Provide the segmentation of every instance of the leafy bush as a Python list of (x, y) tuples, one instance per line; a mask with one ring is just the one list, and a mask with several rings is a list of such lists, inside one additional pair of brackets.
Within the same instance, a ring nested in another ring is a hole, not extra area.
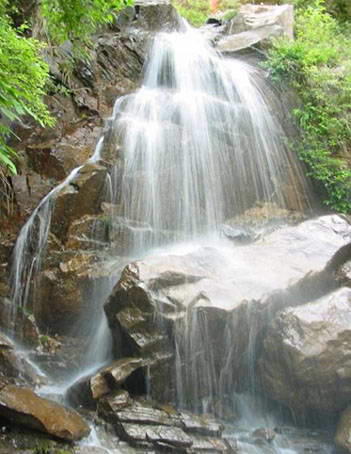
[(16, 169), (13, 161), (14, 153), (7, 144), (11, 131), (10, 127), (12, 122), (17, 121), (24, 115), (29, 115), (43, 125), (52, 125), (53, 122), (42, 99), (45, 92), (44, 88), (48, 77), (48, 68), (46, 64), (40, 57), (40, 43), (32, 38), (27, 39), (16, 32), (11, 26), (7, 17), (3, 14), (0, 18), (0, 111), (1, 115), (0, 132), (0, 165), (5, 166), (13, 173)]
[(300, 157), (308, 166), (309, 174), (324, 187), (326, 194), (325, 204), (341, 212), (351, 212), (351, 171), (346, 159), (350, 159), (351, 141), (351, 54), (350, 37), (344, 32), (342, 33), (337, 20), (327, 13), (324, 0), (315, 0), (307, 6), (298, 10), (296, 22), (296, 40), (277, 39), (268, 54), (267, 65), (274, 81), (289, 81), (300, 96), (301, 106), (294, 113), (304, 136), (297, 146), (297, 151)]

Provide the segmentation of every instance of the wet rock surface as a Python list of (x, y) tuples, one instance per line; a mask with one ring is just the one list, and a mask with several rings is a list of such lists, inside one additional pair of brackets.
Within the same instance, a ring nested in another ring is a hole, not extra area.
[[(109, 322), (115, 336), (114, 355), (120, 359), (92, 376), (84, 377), (71, 392), (74, 404), (94, 408), (127, 445), (113, 439), (110, 452), (210, 452), (214, 453), (237, 452), (247, 453), (234, 438), (222, 438), (223, 426), (216, 420), (136, 397), (151, 389), (151, 397), (163, 402), (175, 401), (177, 372), (185, 392), (197, 402), (210, 396), (209, 409), (221, 417), (225, 413), (219, 401), (227, 399), (231, 406), (233, 393), (246, 379), (252, 353), (264, 338), (268, 316), (287, 306), (299, 304), (338, 285), (350, 285), (349, 262), (334, 255), (350, 240), (350, 227), (343, 217), (331, 216), (278, 231), (256, 235), (251, 230), (228, 224), (221, 233), (229, 239), (224, 248), (200, 246), (189, 251), (148, 258), (128, 265), (107, 306)], [(14, 211), (5, 226), (10, 233), (0, 237), (0, 321), (5, 326), (8, 319), (8, 263), (16, 231), (45, 194), (77, 166), (83, 165), (81, 172), (57, 195), (46, 256), (37, 283), (41, 289), (32, 297), (32, 308), (44, 336), (39, 333), (31, 315), (19, 324), (28, 324), (24, 334), (29, 346), (38, 346), (32, 357), (56, 378), (66, 377), (68, 370), (79, 370), (88, 332), (80, 333), (71, 353), (67, 353), (69, 328), (85, 313), (90, 313), (95, 296), (90, 289), (119, 272), (103, 263), (99, 253), (112, 241), (115, 254), (122, 257), (129, 248), (135, 230), (150, 230), (150, 238), (154, 234), (147, 225), (123, 219), (111, 227), (111, 218), (121, 208), (117, 205), (110, 211), (104, 210), (106, 177), (117, 158), (117, 181), (122, 169), (121, 149), (116, 137), (106, 137), (100, 162), (84, 164), (92, 152), (103, 129), (102, 118), (110, 115), (115, 99), (133, 91), (139, 82), (147, 48), (156, 31), (178, 29), (178, 17), (169, 2), (137, 1), (136, 8), (129, 8), (118, 17), (113, 27), (97, 35), (91, 61), (78, 64), (68, 82), (63, 80), (59, 61), (49, 60), (57, 89), (48, 99), (50, 109), (59, 121), (53, 130), (47, 130), (28, 124), (16, 131), (22, 142), (15, 144), (20, 156), (20, 174), (10, 181), (14, 190)], [(49, 437), (77, 440), (88, 434), (89, 429), (76, 413), (35, 395), (31, 390), (17, 387), (13, 383), (37, 383), (41, 380), (9, 341), (0, 338), (0, 387), (0, 413), (13, 423), (41, 430)], [(289, 34), (289, 16), (267, 16), (265, 9), (257, 6), (238, 17), (229, 25), (228, 34), (234, 34), (220, 41), (223, 53), (254, 45), (265, 45), (266, 39), (285, 30)], [(0, 447), (11, 453), (62, 453), (99, 454), (107, 451), (99, 446), (72, 446), (21, 441), (20, 434), (8, 435), (7, 446), (2, 444), (4, 432), (0, 430)], [(262, 428), (249, 434), (250, 446), (267, 448), (277, 435), (274, 430)], [(336, 356), (341, 365), (336, 371), (341, 391), (348, 400), (349, 365)], [(307, 437), (297, 443), (299, 451), (320, 452), (320, 442), (310, 442)], [(347, 448), (348, 431), (337, 437), (339, 445)], [(202, 367), (206, 362), (213, 372), (213, 377), (204, 376)], [(341, 334), (346, 349), (348, 340), (346, 328)], [(192, 402), (184, 400), (181, 407), (192, 407)], [(175, 345), (181, 362), (175, 364)], [(348, 428), (348, 417), (344, 416), (342, 426)], [(164, 232), (168, 242), (173, 232)], [(59, 341), (55, 333), (65, 334)], [(328, 389), (336, 390), (328, 380)], [(339, 349), (339, 339), (332, 345)], [(68, 89), (64, 95), (59, 87)]]
[(285, 404), (297, 413), (302, 410), (307, 409), (319, 410), (321, 412), (336, 412), (344, 409), (351, 397), (351, 366), (350, 362), (351, 346), (351, 288), (341, 288), (318, 300), (298, 307), (285, 310), (277, 315), (268, 331), (264, 341), (263, 352), (260, 362), (260, 374), (263, 385), (266, 391), (272, 398)]
[(31, 389), (9, 385), (4, 387), (0, 391), (0, 412), (1, 416), (14, 423), (47, 433), (58, 438), (70, 441), (78, 440), (88, 435), (91, 430), (75, 410), (70, 410), (61, 406), (54, 402), (38, 397)]
[[(334, 257), (351, 239), (351, 226), (344, 218), (337, 216), (326, 216), (290, 227), (282, 228), (263, 237), (255, 243), (234, 248), (229, 242), (222, 246), (186, 246), (171, 253), (152, 256), (131, 264), (126, 267), (107, 304), (106, 311), (117, 343), (122, 338), (125, 351), (118, 351), (121, 356), (132, 353), (140, 355), (156, 366), (148, 371), (155, 398), (168, 402), (175, 399), (174, 377), (176, 373), (183, 377), (184, 393), (192, 396), (196, 402), (212, 394), (214, 407), (215, 394), (231, 396), (232, 388), (244, 381), (251, 360), (249, 351), (258, 351), (268, 322), (274, 313), (285, 307), (297, 305), (323, 294), (336, 286), (335, 274), (340, 264)], [(214, 374), (211, 378), (200, 372), (210, 364)], [(178, 364), (174, 353), (177, 348)]]

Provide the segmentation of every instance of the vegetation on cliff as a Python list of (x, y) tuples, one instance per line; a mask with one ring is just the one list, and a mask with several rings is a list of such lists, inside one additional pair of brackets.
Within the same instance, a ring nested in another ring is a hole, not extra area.
[[(12, 125), (26, 115), (34, 119), (44, 126), (52, 126), (54, 121), (51, 117), (45, 104), (43, 98), (49, 85), (49, 67), (42, 57), (43, 46), (56, 46), (68, 40), (73, 44), (73, 48), (78, 54), (88, 43), (91, 36), (101, 24), (113, 21), (113, 12), (130, 3), (130, 0), (90, 0), (88, 9), (86, 0), (43, 0), (39, 3), (35, 0), (28, 2), (21, 0), (12, 1), (6, 0), (0, 0), (0, 151), (0, 176), (7, 172), (15, 173), (14, 152), (8, 145), (8, 141), (12, 133)], [(41, 28), (40, 38), (42, 42), (32, 36), (32, 26), (34, 21), (40, 22)]]
[(177, 9), (180, 15), (186, 19), (192, 25), (197, 27), (203, 25), (211, 14), (211, 10), (215, 7), (219, 11), (226, 11), (228, 16), (232, 16), (238, 11), (240, 4), (244, 1), (236, 0), (220, 0), (216, 1), (206, 0), (174, 0), (173, 4)]
[(307, 164), (311, 177), (321, 185), (326, 195), (325, 202), (330, 208), (346, 213), (351, 211), (351, 167), (350, 163), (351, 145), (351, 63), (350, 28), (343, 15), (334, 17), (327, 11), (325, 0), (311, 0), (307, 5), (297, 1), (296, 30), (296, 37), (294, 41), (286, 39), (277, 39), (268, 53), (268, 65), (273, 79), (285, 83), (290, 82), (296, 90), (301, 100), (300, 106), (294, 110), (294, 114), (302, 131), (302, 138), (299, 138), (296, 148), (301, 159)]

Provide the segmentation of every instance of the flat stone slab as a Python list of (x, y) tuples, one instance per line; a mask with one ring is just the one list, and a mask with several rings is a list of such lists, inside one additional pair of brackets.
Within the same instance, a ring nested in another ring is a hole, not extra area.
[(184, 412), (180, 412), (179, 414), (183, 429), (187, 432), (198, 434), (206, 436), (220, 437), (224, 429), (223, 425), (220, 424), (215, 421), (208, 418), (204, 416), (199, 416)]
[(116, 414), (118, 420), (124, 423), (147, 424), (167, 425), (170, 426), (174, 424), (172, 420), (166, 412), (149, 406), (134, 402), (131, 406), (117, 411)]
[(175, 427), (160, 426), (156, 426), (136, 424), (132, 424), (122, 423), (121, 427), (127, 441), (136, 442), (166, 443), (173, 446), (187, 448), (192, 446), (192, 439), (183, 431), (179, 428)]

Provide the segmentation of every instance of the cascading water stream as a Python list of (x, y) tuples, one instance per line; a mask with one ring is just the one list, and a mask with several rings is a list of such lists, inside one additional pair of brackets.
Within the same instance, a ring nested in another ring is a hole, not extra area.
[[(169, 251), (169, 244), (187, 241), (198, 242), (200, 237), (217, 237), (223, 223), (259, 203), (273, 204), (283, 208), (303, 210), (309, 203), (308, 186), (296, 159), (287, 148), (283, 128), (272, 111), (274, 105), (279, 105), (260, 70), (239, 60), (221, 58), (201, 33), (189, 30), (182, 33), (161, 33), (156, 36), (150, 55), (143, 84), (140, 90), (117, 102), (111, 124), (111, 135), (122, 151), (123, 173), (121, 186), (116, 180), (113, 186), (119, 188), (123, 213), (118, 220), (135, 227), (130, 255), (141, 258), (156, 248)], [(233, 401), (237, 398), (230, 389), (230, 364), (224, 367), (218, 379), (213, 349), (206, 342), (206, 324), (196, 319), (189, 311), (186, 323), (182, 321), (175, 339), (175, 347), (178, 401), (180, 406), (202, 411), (211, 410), (214, 398), (225, 400), (231, 391)], [(284, 437), (278, 436), (267, 450), (242, 442), (240, 452), (292, 454), (296, 452)], [(254, 327), (249, 335), (248, 360), (248, 378), (251, 390), (255, 387), (253, 364), (255, 338)], [(273, 419), (265, 418), (246, 424), (247, 416), (242, 416), (244, 432), (265, 421), (271, 427)], [(203, 358), (194, 358), (200, 344), (207, 352)], [(208, 407), (201, 396), (203, 386), (209, 391)], [(228, 346), (234, 341), (232, 328), (228, 332)], [(249, 405), (246, 414), (253, 414), (257, 409)], [(230, 360), (231, 356), (229, 347), (222, 355)]]
[(227, 219), (241, 213), (258, 202), (275, 202), (281, 207), (303, 208), (307, 203), (306, 184), (298, 164), (286, 147), (283, 129), (271, 112), (265, 93), (274, 97), (259, 70), (239, 60), (221, 58), (200, 33), (191, 30), (184, 33), (161, 33), (155, 38), (142, 88), (124, 100), (125, 105), (114, 123), (114, 129), (122, 136), (124, 165), (122, 192), (125, 217), (148, 225), (155, 233), (151, 244), (145, 238), (136, 246), (139, 253), (162, 243), (166, 232), (173, 232), (176, 239), (183, 239), (214, 231)]
[[(46, 250), (51, 224), (52, 214), (56, 196), (67, 186), (70, 184), (79, 173), (83, 166), (81, 165), (73, 169), (69, 175), (57, 186), (52, 189), (41, 201), (21, 230), (16, 242), (12, 256), (11, 279), (11, 297), (12, 303), (9, 324), (11, 330), (9, 334), (18, 342), (21, 344), (23, 340), (23, 326), (18, 326), (18, 322), (24, 319), (19, 315), (28, 311), (29, 298), (34, 286), (33, 281), (41, 267), (41, 262)], [(102, 136), (96, 146), (93, 155), (88, 159), (87, 163), (97, 163), (101, 158), (101, 153), (104, 137)], [(99, 324), (105, 328), (107, 328), (106, 318), (103, 316), (99, 318)], [(106, 352), (105, 357), (111, 349), (103, 346), (99, 350), (100, 353)], [(41, 370), (37, 367), (39, 375), (45, 375)], [(97, 349), (96, 343), (93, 339), (91, 343)], [(27, 360), (34, 365), (28, 356)], [(103, 357), (100, 362), (104, 362)]]

